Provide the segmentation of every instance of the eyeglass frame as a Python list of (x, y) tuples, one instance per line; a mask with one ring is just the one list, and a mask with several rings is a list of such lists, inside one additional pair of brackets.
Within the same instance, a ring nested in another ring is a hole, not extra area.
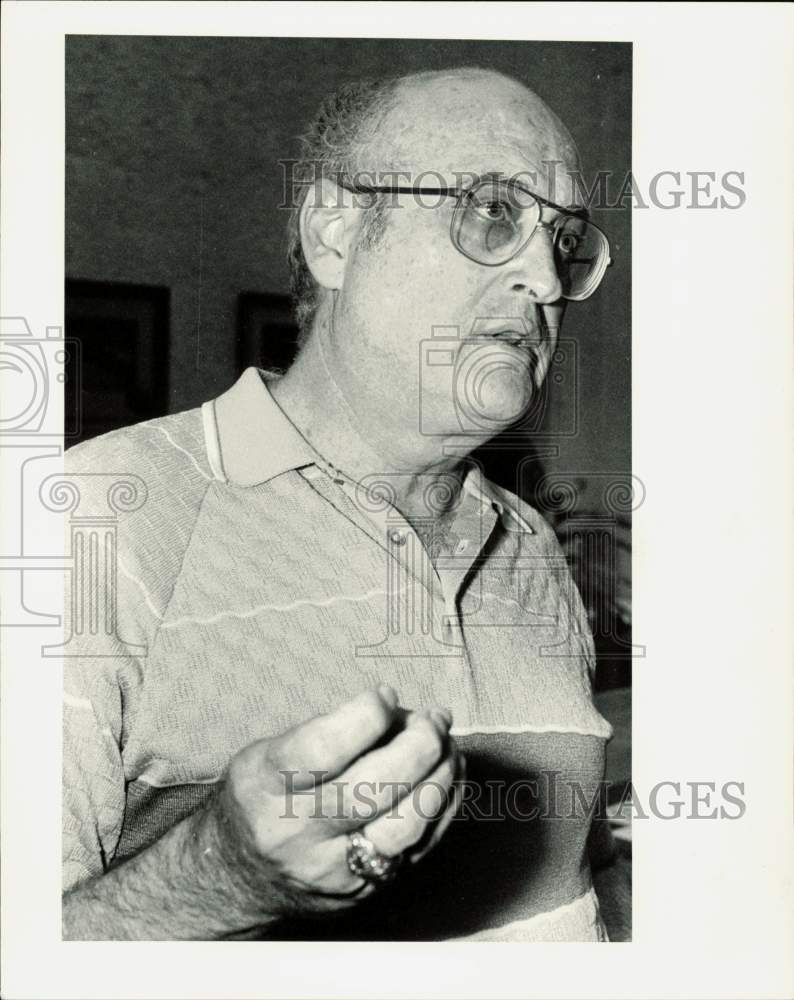
[(599, 288), (607, 269), (612, 265), (611, 248), (607, 234), (591, 221), (587, 208), (575, 209), (565, 208), (537, 194), (513, 178), (506, 178), (496, 172), (482, 175), (473, 175), (471, 183), (465, 187), (436, 186), (432, 187), (420, 187), (416, 185), (372, 185), (348, 182), (344, 176), (337, 176), (336, 180), (339, 185), (352, 193), (367, 194), (423, 194), (457, 198), (457, 202), (450, 225), (450, 239), (456, 250), (468, 259), (482, 266), (491, 267), (500, 267), (512, 260), (525, 249), (539, 230), (549, 232), (554, 238), (560, 220), (556, 219), (551, 222), (544, 222), (540, 210), (535, 226), (525, 241), (506, 259), (497, 263), (484, 262), (468, 253), (460, 246), (453, 233), (454, 221), (463, 199), (488, 181), (499, 181), (509, 189), (516, 188), (534, 200), (539, 206), (551, 208), (560, 213), (561, 218), (569, 217), (581, 219), (596, 230), (603, 239), (606, 247), (606, 262), (603, 266), (596, 286), (586, 296), (568, 297), (564, 293), (560, 296), (568, 301), (582, 301), (592, 295)]

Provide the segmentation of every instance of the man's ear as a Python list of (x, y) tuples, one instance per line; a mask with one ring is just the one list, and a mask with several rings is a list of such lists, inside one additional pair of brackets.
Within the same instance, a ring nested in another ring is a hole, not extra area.
[(352, 205), (352, 195), (328, 178), (320, 178), (310, 187), (301, 209), (299, 220), (299, 230), (304, 257), (313, 276), (320, 285), (328, 289), (338, 289), (342, 287), (349, 252), (360, 223), (360, 213)]

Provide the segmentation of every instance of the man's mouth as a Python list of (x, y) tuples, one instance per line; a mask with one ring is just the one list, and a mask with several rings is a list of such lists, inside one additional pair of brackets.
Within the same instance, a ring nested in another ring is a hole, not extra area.
[(535, 384), (538, 366), (542, 365), (547, 333), (543, 325), (517, 318), (513, 319), (503, 318), (501, 324), (497, 321), (479, 322), (465, 342), (472, 348), (481, 348), (487, 345), (490, 349), (481, 353), (482, 363), (487, 366), (497, 361), (497, 351), (513, 357), (512, 364), (517, 372), (522, 372)]
[(497, 342), (513, 348), (528, 350), (539, 347), (543, 339), (541, 330), (535, 322), (518, 318), (504, 318), (500, 321), (495, 319), (490, 321), (482, 320), (475, 322), (469, 339), (485, 343)]
[(539, 347), (540, 339), (536, 331), (529, 333), (525, 330), (521, 330), (514, 328), (505, 328), (486, 332), (481, 332), (469, 339), (481, 343), (497, 343), (504, 346), (526, 352)]
[(519, 347), (524, 348), (528, 347), (530, 343), (530, 336), (524, 332), (520, 332), (516, 330), (508, 329), (509, 330), (498, 331), (493, 335), (493, 339), (515, 348)]

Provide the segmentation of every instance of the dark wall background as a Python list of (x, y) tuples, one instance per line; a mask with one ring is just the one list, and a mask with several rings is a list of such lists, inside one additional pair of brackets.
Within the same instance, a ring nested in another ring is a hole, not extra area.
[[(282, 175), (278, 160), (295, 154), (295, 139), (329, 90), (359, 76), (470, 64), (495, 67), (529, 83), (565, 121), (577, 141), (588, 173), (607, 169), (622, 175), (630, 168), (631, 47), (626, 44), (384, 40), (71, 36), (66, 41), (66, 278), (163, 287), (171, 290), (166, 405), (170, 411), (191, 407), (222, 391), (236, 377), (235, 326), (240, 292), (286, 293), (288, 277), (284, 253), (285, 211), (279, 209)], [(560, 456), (548, 462), (565, 470), (617, 472), (630, 469), (630, 212), (615, 210), (594, 215), (611, 237), (615, 262), (596, 297), (569, 310), (562, 335), (575, 339), (580, 365), (575, 387), (569, 378), (552, 390), (552, 411), (568, 414), (573, 390), (579, 395), (580, 433), (558, 441)]]

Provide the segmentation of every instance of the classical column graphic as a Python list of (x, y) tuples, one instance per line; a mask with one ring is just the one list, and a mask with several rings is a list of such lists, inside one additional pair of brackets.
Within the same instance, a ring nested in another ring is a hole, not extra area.
[[(420, 540), (396, 508), (395, 475), (367, 476), (356, 491), (356, 503), (360, 510), (381, 526), (384, 533), (384, 546), (392, 557), (386, 560), (385, 614), (386, 634), (378, 643), (356, 646), (356, 655), (361, 657), (400, 656), (419, 656), (417, 640), (430, 639), (434, 644), (433, 652), (420, 655), (460, 657), (462, 650), (459, 644), (444, 636), (434, 609), (435, 572), (429, 554)], [(415, 521), (415, 527), (421, 533), (425, 527), (429, 533), (435, 520), (432, 514), (436, 505), (443, 505), (451, 484), (434, 481), (429, 481), (424, 500), (429, 512), (427, 517)], [(426, 641), (421, 648), (428, 649)]]
[(39, 492), (42, 503), (48, 510), (69, 514), (68, 571), (71, 585), (67, 587), (68, 605), (65, 609), (69, 634), (63, 644), (44, 646), (41, 653), (46, 656), (73, 656), (90, 657), (146, 655), (146, 646), (127, 642), (117, 633), (118, 569), (118, 516), (139, 509), (146, 502), (147, 492), (143, 480), (133, 474), (86, 474), (56, 475), (43, 480)]
[[(587, 473), (580, 475), (556, 472), (545, 475), (538, 484), (538, 499), (542, 510), (555, 518), (557, 532), (560, 537), (587, 610), (591, 629), (595, 635), (611, 640), (614, 652), (600, 652), (601, 659), (645, 656), (645, 647), (628, 641), (616, 628), (623, 602), (629, 597), (621, 592), (618, 561), (626, 544), (625, 537), (631, 513), (639, 508), (645, 499), (645, 486), (637, 476), (626, 474)], [(601, 483), (601, 501), (596, 510), (580, 510), (580, 482), (586, 475), (586, 480)]]

